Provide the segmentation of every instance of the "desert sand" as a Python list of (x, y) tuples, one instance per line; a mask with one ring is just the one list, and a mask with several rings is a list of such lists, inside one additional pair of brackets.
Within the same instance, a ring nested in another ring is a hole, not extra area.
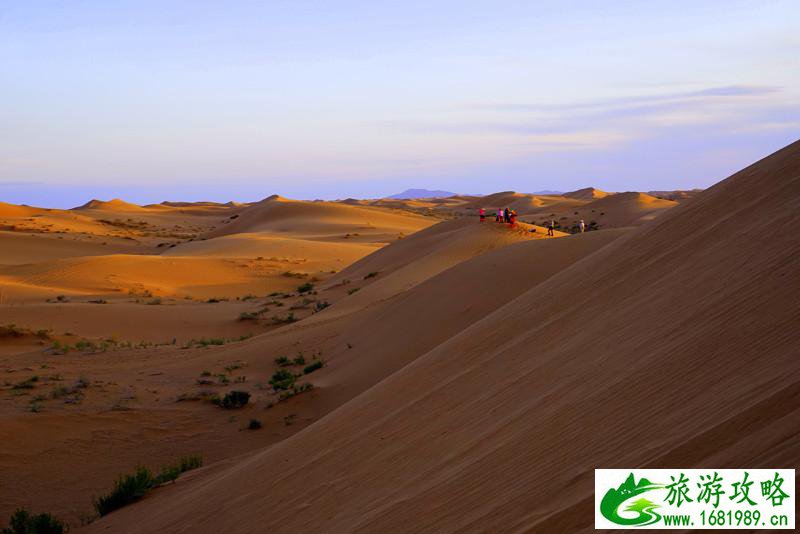
[[(250, 204), (169, 202), (147, 206), (95, 201), (69, 211), (0, 204), (0, 326), (0, 365), (6, 380), (0, 392), (0, 473), (13, 473), (14, 484), (0, 484), (0, 522), (18, 507), (51, 512), (85, 532), (398, 531), (575, 531), (591, 529), (594, 467), (753, 466), (795, 465), (798, 455), (798, 339), (792, 327), (800, 322), (800, 240), (789, 229), (800, 223), (800, 143), (796, 143), (701, 193), (609, 193), (589, 188), (558, 196), (503, 192), (483, 197), (299, 201), (274, 196)], [(206, 465), (100, 519), (93, 517), (92, 499), (109, 491), (116, 477), (141, 465), (155, 469), (188, 454), (202, 454)], [(281, 356), (325, 363), (297, 381), (314, 387), (284, 400), (268, 383)], [(516, 227), (476, 220), (477, 209), (515, 208), (522, 222)], [(240, 410), (221, 410), (207, 399), (233, 389), (249, 391), (250, 403)], [(570, 234), (580, 218), (598, 230)], [(560, 223), (554, 238), (540, 225), (554, 218)], [(245, 429), (252, 418), (262, 422), (260, 430)]]

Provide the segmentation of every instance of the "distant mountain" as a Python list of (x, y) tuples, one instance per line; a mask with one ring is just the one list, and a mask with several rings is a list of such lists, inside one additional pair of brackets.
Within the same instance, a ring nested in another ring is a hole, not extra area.
[(404, 192), (389, 196), (388, 199), (410, 199), (433, 198), (448, 197), (455, 196), (457, 193), (439, 190), (415, 189), (406, 189)]
[(537, 195), (562, 195), (563, 193), (562, 191), (548, 190), (544, 190), (540, 191), (537, 191), (530, 194)]

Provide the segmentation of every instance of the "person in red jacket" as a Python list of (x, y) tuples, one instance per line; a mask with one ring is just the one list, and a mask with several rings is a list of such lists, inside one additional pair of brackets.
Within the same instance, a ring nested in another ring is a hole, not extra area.
[(480, 208), (479, 211), (480, 222), (482, 223), (485, 222), (485, 210), (484, 208)]

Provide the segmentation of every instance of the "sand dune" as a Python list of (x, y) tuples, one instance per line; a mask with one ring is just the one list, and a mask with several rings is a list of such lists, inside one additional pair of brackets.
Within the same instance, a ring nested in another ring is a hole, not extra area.
[(209, 238), (238, 233), (269, 232), (279, 234), (300, 235), (322, 239), (338, 238), (343, 239), (348, 234), (380, 235), (392, 241), (401, 233), (410, 233), (428, 226), (434, 222), (429, 219), (404, 212), (394, 213), (390, 211), (361, 206), (352, 206), (329, 202), (310, 202), (289, 200), (275, 195), (241, 210), (237, 218), (224, 226), (208, 234)]
[(570, 192), (564, 193), (563, 197), (585, 200), (593, 200), (603, 198), (608, 196), (611, 194), (604, 191), (602, 191), (593, 187), (589, 187), (581, 189)]
[(73, 208), (73, 210), (95, 210), (118, 211), (126, 212), (131, 211), (139, 211), (145, 209), (141, 206), (123, 201), (123, 200), (116, 198), (108, 201), (104, 201), (96, 199), (93, 199), (80, 206)]
[(31, 234), (15, 232), (0, 232), (0, 247), (3, 251), (0, 261), (0, 265), (7, 265), (33, 263), (64, 258), (102, 255), (118, 253), (140, 253), (141, 247), (126, 240), (114, 239), (59, 239), (55, 236), (50, 236), (43, 234)]
[[(88, 532), (251, 532), (257, 530), (374, 531), (402, 529), (427, 532), (499, 530), (579, 531), (592, 529), (593, 469), (597, 467), (724, 467), (794, 465), (800, 453), (795, 435), (800, 422), (796, 325), (800, 319), (800, 269), (800, 240), (795, 233), (754, 231), (769, 222), (786, 229), (800, 224), (800, 143), (795, 143), (662, 215), (533, 285), (520, 284), (521, 293), (301, 432), (227, 466), (195, 474), (139, 503), (90, 525)], [(466, 274), (458, 285), (468, 292), (474, 280)], [(651, 202), (636, 196), (632, 203)], [(540, 244), (555, 247), (560, 240)], [(380, 353), (360, 356), (380, 359)]]

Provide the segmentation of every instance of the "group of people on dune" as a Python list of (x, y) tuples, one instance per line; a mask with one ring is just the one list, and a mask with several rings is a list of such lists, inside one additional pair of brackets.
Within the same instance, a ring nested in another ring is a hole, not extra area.
[[(496, 222), (509, 224), (512, 228), (516, 227), (516, 221), (517, 215), (516, 211), (505, 207), (507, 208), (498, 208), (496, 215)], [(547, 225), (547, 236), (554, 236), (554, 232), (556, 227), (556, 220), (550, 220)], [(483, 223), (486, 219), (486, 210), (480, 207), (479, 212), (480, 222)], [(577, 226), (580, 233), (584, 233), (586, 228), (585, 222), (582, 218)], [(536, 232), (535, 227), (530, 232)]]
[[(507, 208), (498, 208), (496, 215), (496, 222), (500, 222), (510, 224), (512, 228), (516, 226), (517, 211)], [(486, 212), (484, 208), (479, 209), (480, 222), (485, 222), (486, 216)]]

